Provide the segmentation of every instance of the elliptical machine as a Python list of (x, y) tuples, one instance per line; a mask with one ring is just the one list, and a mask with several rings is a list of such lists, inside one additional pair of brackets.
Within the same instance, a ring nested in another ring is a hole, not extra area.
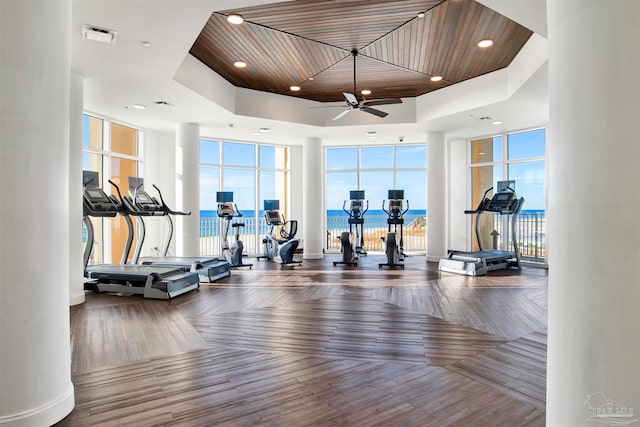
[[(244, 264), (242, 260), (244, 248), (243, 243), (240, 239), (240, 228), (244, 227), (244, 223), (236, 222), (232, 223), (233, 217), (242, 217), (242, 214), (233, 202), (233, 192), (217, 192), (216, 195), (218, 217), (222, 218), (226, 224), (221, 227), (221, 253), (225, 258), (232, 268), (248, 267), (251, 269), (253, 264)], [(235, 238), (230, 247), (228, 241), (228, 235), (230, 226), (235, 229)]]
[[(262, 240), (264, 249), (264, 255), (256, 257), (258, 260), (263, 259), (279, 261), (283, 265), (298, 264), (302, 264), (302, 261), (294, 259), (294, 255), (299, 243), (299, 239), (294, 239), (297, 229), (297, 221), (293, 220), (285, 221), (283, 216), (279, 213), (279, 200), (264, 200), (265, 221), (269, 227), (269, 231)], [(275, 237), (276, 226), (279, 230), (278, 233), (280, 238)]]
[(356, 265), (360, 255), (366, 256), (367, 252), (364, 248), (364, 237), (363, 232), (364, 216), (368, 209), (368, 200), (365, 208), (364, 205), (365, 194), (364, 190), (350, 190), (350, 209), (346, 211), (346, 199), (343, 204), (343, 211), (349, 215), (348, 223), (349, 225), (349, 231), (342, 232), (340, 237), (341, 245), (342, 261), (337, 261), (333, 262), (334, 267), (339, 264)]
[[(404, 194), (404, 190), (388, 190), (389, 210), (385, 210), (385, 202), (383, 199), (382, 209), (388, 216), (387, 222), (388, 224), (388, 232), (386, 237), (381, 237), (385, 244), (385, 252), (388, 262), (379, 264), (379, 269), (385, 266), (394, 268), (397, 267), (404, 269), (403, 234), (404, 215), (409, 209), (409, 200), (406, 201), (407, 207), (403, 211)], [(397, 237), (398, 231), (399, 227), (399, 242)]]

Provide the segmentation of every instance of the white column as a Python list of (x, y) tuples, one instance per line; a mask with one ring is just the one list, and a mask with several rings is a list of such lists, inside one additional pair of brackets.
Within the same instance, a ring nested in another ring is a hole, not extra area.
[(0, 424), (15, 426), (50, 426), (68, 414), (74, 406), (74, 393), (70, 369), (69, 284), (70, 248), (69, 149), (71, 1), (56, 1), (2, 0), (0, 5), (0, 194), (3, 202), (0, 206), (0, 359)]
[(461, 139), (448, 141), (447, 186), (447, 207), (448, 211), (447, 220), (447, 228), (448, 232), (446, 250), (455, 250), (466, 251), (471, 249), (471, 224), (470, 215), (465, 215), (464, 211), (470, 208), (470, 195), (468, 192), (468, 185), (471, 181), (468, 158), (468, 141)]
[(83, 303), (85, 299), (83, 275), (84, 277), (82, 229), (82, 193), (83, 189), (82, 178), (82, 132), (83, 110), (83, 78), (75, 73), (71, 73), (70, 83), (71, 87), (70, 96), (69, 174), (69, 293), (69, 301), (71, 306)]
[(290, 183), (289, 188), (290, 190), (288, 195), (290, 210), (287, 214), (287, 218), (298, 220), (299, 231), (302, 236), (303, 220), (303, 196), (304, 192), (303, 181), (303, 150), (301, 146), (292, 146), (289, 148), (290, 156)]
[(447, 151), (445, 134), (440, 132), (429, 132), (427, 135), (427, 261), (436, 262), (447, 256), (446, 237), (447, 223), (446, 219), (447, 205), (446, 179)]
[(178, 256), (199, 256), (199, 157), (199, 125), (192, 123), (183, 123), (176, 126), (176, 150), (175, 154), (176, 168), (176, 193), (177, 209), (183, 211), (191, 211), (192, 215), (177, 218), (176, 231), (176, 248)]
[[(548, 1), (550, 122), (548, 142), (549, 162), (549, 319), (547, 387), (547, 426), (595, 425), (586, 420), (593, 415), (593, 409), (605, 403), (603, 395), (634, 412), (630, 420), (638, 420), (640, 407), (640, 276), (635, 268), (640, 258), (640, 227), (637, 220), (640, 207), (640, 2), (599, 0), (582, 2)], [(623, 419), (618, 417), (603, 420), (616, 422)]]
[(304, 243), (303, 259), (319, 259), (323, 257), (323, 233), (324, 227), (322, 223), (323, 215), (322, 187), (323, 177), (323, 160), (322, 143), (319, 138), (306, 138), (303, 147), (303, 222), (302, 226)]
[[(152, 184), (156, 185), (160, 190), (167, 205), (173, 209), (177, 207), (175, 194), (176, 184), (176, 161), (174, 156), (166, 154), (176, 152), (176, 138), (174, 133), (147, 129), (145, 133), (144, 156), (144, 169), (145, 189), (151, 194), (157, 197), (157, 193)], [(166, 217), (145, 219), (147, 232), (142, 256), (156, 256), (163, 246), (168, 234), (168, 225)], [(169, 256), (176, 255), (176, 231), (174, 226), (174, 235), (169, 250)], [(198, 215), (195, 211), (191, 215)], [(176, 218), (172, 217), (175, 223)]]

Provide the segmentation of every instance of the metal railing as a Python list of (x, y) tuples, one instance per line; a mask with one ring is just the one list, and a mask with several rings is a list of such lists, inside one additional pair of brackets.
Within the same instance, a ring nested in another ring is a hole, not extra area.
[[(546, 220), (545, 213), (519, 213), (516, 223), (516, 233), (520, 250), (523, 260), (543, 263), (546, 257), (546, 247), (545, 243), (546, 229)], [(404, 248), (405, 252), (426, 252), (427, 217), (418, 215), (407, 215), (403, 231)], [(259, 219), (244, 217), (237, 221), (245, 224), (240, 230), (240, 238), (244, 243), (244, 252), (252, 255), (262, 253), (262, 238), (267, 233), (269, 228), (264, 219)], [(220, 227), (227, 225), (218, 218), (200, 218), (200, 255), (220, 255)], [(384, 251), (384, 244), (381, 238), (386, 236), (388, 228), (386, 215), (367, 215), (363, 229), (365, 241), (364, 248), (369, 251)], [(340, 251), (340, 243), (339, 238), (342, 232), (349, 231), (348, 216), (327, 216), (326, 247), (327, 251)], [(497, 213), (494, 217), (494, 229), (497, 233), (496, 239), (497, 247), (502, 247), (502, 218)], [(230, 245), (235, 237), (235, 229), (230, 227), (228, 240)], [(492, 247), (492, 239), (485, 241), (485, 246)]]
[[(224, 219), (217, 218), (200, 218), (200, 255), (205, 256), (219, 256), (221, 249), (221, 232), (227, 225)], [(261, 242), (262, 236), (268, 232), (268, 227), (263, 217), (257, 221), (254, 218), (243, 217), (234, 222), (244, 223), (244, 227), (239, 227), (240, 232), (239, 237), (244, 246), (244, 253), (253, 255), (262, 251)], [(228, 243), (231, 244), (235, 238), (236, 228), (229, 227)], [(257, 222), (259, 222), (260, 231), (259, 236), (256, 232), (257, 228)]]
[[(405, 223), (403, 227), (403, 234), (404, 248), (405, 252), (425, 252), (426, 248), (426, 217), (422, 215), (407, 215), (405, 218)], [(363, 227), (364, 243), (364, 248), (368, 251), (384, 251), (384, 243), (382, 239), (388, 233), (387, 215), (366, 215), (365, 222)], [(339, 251), (341, 246), (339, 238), (342, 232), (349, 230), (348, 217), (347, 215), (340, 216), (327, 216), (326, 247), (327, 251)]]
[[(546, 216), (544, 212), (535, 212), (533, 213), (522, 213), (518, 214), (516, 222), (516, 233), (519, 249), (523, 260), (542, 263), (546, 261)], [(500, 214), (494, 214), (494, 230), (501, 234), (503, 221)], [(498, 234), (498, 247), (502, 247), (502, 237)], [(509, 234), (508, 244), (511, 249), (510, 229)]]

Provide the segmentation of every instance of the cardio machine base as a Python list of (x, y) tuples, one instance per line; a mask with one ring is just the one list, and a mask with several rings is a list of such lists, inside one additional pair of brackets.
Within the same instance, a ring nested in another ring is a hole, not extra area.
[(186, 272), (193, 272), (198, 273), (200, 282), (210, 283), (230, 276), (231, 265), (226, 261), (218, 258), (198, 257), (147, 257), (140, 259), (140, 265), (153, 265), (165, 267), (175, 267), (180, 268)]
[(509, 251), (489, 250), (487, 251), (465, 252), (454, 252), (449, 254), (448, 258), (439, 260), (439, 270), (452, 273), (462, 274), (470, 276), (476, 276), (485, 275), (491, 271), (509, 269), (514, 268), (521, 271), (521, 265), (514, 253)]
[(197, 274), (183, 271), (178, 268), (135, 265), (104, 264), (86, 267), (85, 277), (90, 280), (85, 280), (84, 285), (85, 290), (101, 293), (105, 292), (125, 294), (139, 294), (147, 298), (167, 300), (182, 294), (199, 288), (199, 278)]
[(401, 245), (399, 248), (397, 245), (395, 232), (389, 232), (386, 237), (381, 238), (385, 243), (385, 253), (387, 258), (387, 262), (378, 264), (379, 270), (383, 267), (395, 268), (398, 267), (402, 268), (404, 271), (404, 255)]

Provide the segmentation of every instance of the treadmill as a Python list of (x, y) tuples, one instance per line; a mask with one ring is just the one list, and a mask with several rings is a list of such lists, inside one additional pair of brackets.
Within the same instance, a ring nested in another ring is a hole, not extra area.
[[(475, 232), (480, 251), (464, 252), (451, 252), (446, 259), (441, 259), (439, 263), (439, 270), (473, 276), (484, 275), (490, 271), (513, 268), (521, 270), (521, 257), (516, 237), (516, 221), (525, 201), (524, 197), (517, 198), (515, 191), (515, 181), (498, 181), (497, 186), (497, 191), (491, 199), (486, 196), (494, 187), (489, 188), (484, 194), (481, 202), (475, 210), (467, 210), (464, 214), (476, 215)], [(493, 250), (485, 250), (483, 244), (479, 228), (480, 218), (484, 212), (498, 213), (502, 215), (507, 215), (510, 220), (513, 251)]]
[[(197, 274), (185, 272), (179, 268), (126, 264), (127, 255), (130, 250), (133, 232), (132, 224), (122, 206), (114, 196), (108, 196), (99, 186), (98, 172), (88, 171), (83, 171), (83, 221), (87, 229), (87, 241), (84, 252), (85, 278), (84, 289), (95, 292), (109, 292), (127, 294), (140, 294), (146, 298), (161, 299), (168, 299), (199, 288), (199, 279)], [(129, 237), (121, 260), (122, 264), (110, 264), (88, 265), (94, 242), (94, 229), (89, 217), (114, 217), (118, 214), (123, 215), (128, 221)], [(113, 182), (109, 181), (119, 192), (118, 188)]]
[[(162, 194), (158, 187), (153, 185), (158, 193), (160, 201), (152, 197), (145, 191), (143, 178), (129, 177), (129, 191), (131, 198), (124, 196), (124, 206), (128, 211), (130, 215), (137, 218), (138, 226), (138, 237), (132, 263), (137, 264), (179, 268), (184, 271), (197, 273), (201, 282), (212, 282), (230, 276), (231, 265), (227, 261), (216, 257), (199, 256), (195, 257), (176, 257), (168, 256), (169, 247), (174, 233), (173, 221), (170, 216), (185, 215), (190, 215), (190, 212), (181, 212), (170, 209), (163, 199)], [(160, 256), (154, 257), (139, 257), (144, 242), (145, 230), (144, 216), (164, 216), (168, 224), (168, 232)]]

